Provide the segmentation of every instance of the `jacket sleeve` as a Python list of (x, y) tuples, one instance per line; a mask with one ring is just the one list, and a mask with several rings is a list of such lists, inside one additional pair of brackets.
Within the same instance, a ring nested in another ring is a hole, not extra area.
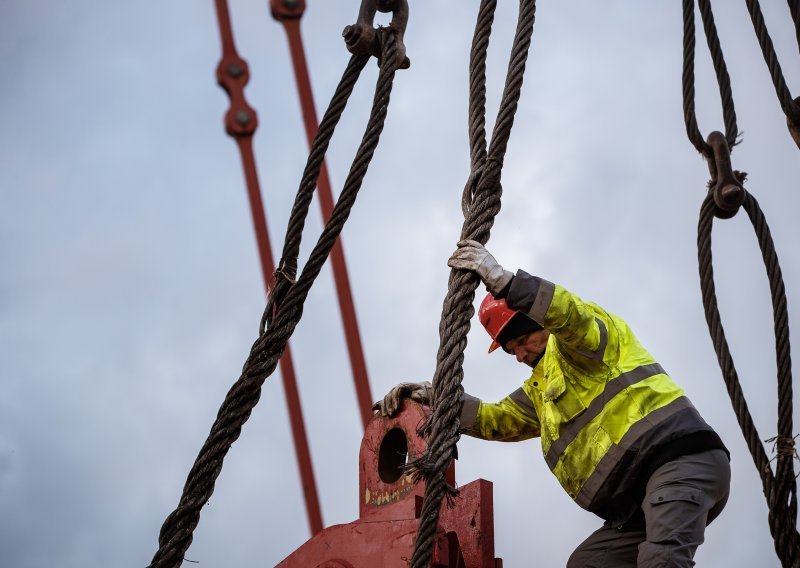
[(465, 393), (460, 422), (460, 431), (470, 436), (486, 440), (505, 441), (519, 441), (540, 436), (540, 423), (533, 404), (523, 388), (519, 388), (508, 396), (497, 403), (487, 403)]
[(512, 280), (506, 297), (509, 307), (522, 312), (554, 334), (559, 350), (580, 367), (590, 369), (603, 364), (604, 355), (609, 339), (609, 330), (613, 325), (611, 318), (605, 311), (593, 304), (586, 304), (578, 297), (560, 286), (538, 277), (532, 276), (520, 270)]

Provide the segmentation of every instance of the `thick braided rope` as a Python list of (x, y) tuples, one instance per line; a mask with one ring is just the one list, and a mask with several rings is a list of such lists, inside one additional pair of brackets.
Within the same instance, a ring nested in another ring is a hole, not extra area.
[[(800, 105), (794, 101), (787, 85), (762, 13), (759, 0), (745, 0), (751, 19), (765, 62), (767, 66), (782, 110), (788, 120), (800, 128)], [(798, 23), (797, 3), (789, 2), (796, 27)], [(798, 42), (800, 46), (800, 31), (798, 31)]]
[(735, 147), (738, 134), (738, 130), (730, 79), (717, 32), (711, 7), (710, 0), (699, 0), (699, 5), (708, 47), (711, 54), (719, 89), (720, 97), (723, 108), (723, 116), (725, 124), (726, 139), (730, 148)]
[[(200, 511), (213, 494), (215, 482), (221, 471), (225, 455), (241, 433), (241, 429), (260, 398), (262, 385), (275, 369), (288, 341), (302, 314), (305, 298), (346, 221), (380, 137), (387, 111), (396, 64), (396, 45), (394, 34), (385, 35), (382, 59), (372, 110), (365, 133), (338, 201), (297, 283), (286, 290), (283, 301), (277, 304), (271, 299), (265, 312), (272, 312), (274, 305), (278, 307), (268, 326), (260, 335), (253, 345), (240, 377), (228, 392), (210, 432), (189, 474), (178, 506), (165, 520), (159, 536), (159, 548), (150, 564), (151, 568), (176, 568), (181, 565), (185, 553), (191, 544), (194, 530), (199, 522)], [(318, 167), (336, 124), (359, 75), (369, 56), (354, 56), (350, 61), (314, 141), (305, 174)], [(307, 191), (305, 175), (299, 193)]]
[(280, 276), (286, 276), (290, 283), (294, 281), (297, 270), (297, 262), (305, 221), (329, 144), (332, 136), (358, 77), (369, 59), (368, 55), (353, 55), (350, 60), (343, 77), (320, 124), (306, 164), (288, 222), (282, 257), (277, 270), (278, 284), (282, 283)]
[(747, 406), (725, 335), (717, 303), (714, 280), (711, 241), (712, 226), (716, 207), (711, 192), (702, 204), (698, 228), (698, 262), (705, 315), (724, 380), (739, 424), (762, 482), (769, 509), (769, 524), (776, 552), (784, 567), (796, 567), (800, 561), (800, 536), (795, 528), (797, 516), (797, 497), (794, 467), (794, 443), (792, 437), (792, 384), (788, 316), (784, 284), (780, 267), (768, 225), (756, 199), (747, 192), (743, 206), (747, 212), (758, 239), (769, 281), (772, 300), (778, 381), (778, 425), (776, 467), (773, 475), (770, 462)]
[(800, 0), (788, 0), (788, 3), (790, 10), (796, 33), (796, 38), (799, 50), (800, 48)]
[[(430, 564), (443, 496), (450, 491), (445, 481), (445, 472), (454, 455), (459, 435), (463, 372), (462, 366), (473, 309), (472, 305), (479, 279), (469, 271), (451, 270), (448, 282), (448, 291), (443, 304), (437, 364), (433, 379), (433, 409), (426, 452), (414, 464), (415, 470), (424, 477), (426, 484), (424, 500), (411, 563), (412, 568), (427, 568)], [(484, 150), (486, 143), (479, 140), (484, 137), (485, 91), (485, 59), (496, 0), (485, 0), (481, 3), (474, 36), (470, 67), (470, 106), (469, 127), (471, 140), (472, 170), (462, 205), (466, 214), (460, 237), (487, 243), (495, 217), (499, 211), (502, 191), (500, 182), (502, 166), (520, 95), (535, 16), (535, 0), (521, 0), (517, 28), (511, 52), (505, 87), (488, 151)]]
[[(699, 130), (696, 117), (695, 101), (694, 63), (696, 39), (694, 17), (694, 0), (683, 0), (683, 72), (682, 76), (683, 94), (683, 107), (687, 136), (694, 146), (704, 157), (713, 159), (712, 152)], [(730, 80), (719, 41), (709, 0), (699, 0), (704, 29), (714, 65), (721, 98), (727, 141), (731, 149), (736, 143), (738, 131), (734, 104), (730, 84)]]

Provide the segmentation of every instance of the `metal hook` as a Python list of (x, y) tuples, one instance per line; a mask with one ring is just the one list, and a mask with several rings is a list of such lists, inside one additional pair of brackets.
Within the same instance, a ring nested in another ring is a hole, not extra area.
[(392, 12), (392, 19), (389, 30), (397, 35), (399, 69), (406, 69), (410, 67), (410, 59), (405, 55), (406, 51), (403, 39), (407, 25), (409, 8), (407, 0), (362, 0), (357, 22), (344, 28), (343, 35), (348, 50), (354, 55), (367, 54), (380, 58), (381, 50), (378, 35), (374, 26), (374, 18), (377, 11), (384, 13)]
[(713, 192), (713, 198), (717, 208), (715, 214), (718, 218), (725, 219), (733, 217), (745, 200), (745, 190), (742, 184), (747, 174), (733, 170), (731, 164), (730, 149), (724, 135), (718, 131), (713, 131), (708, 135), (707, 142), (712, 151), (712, 158), (707, 159), (711, 178), (708, 191)]

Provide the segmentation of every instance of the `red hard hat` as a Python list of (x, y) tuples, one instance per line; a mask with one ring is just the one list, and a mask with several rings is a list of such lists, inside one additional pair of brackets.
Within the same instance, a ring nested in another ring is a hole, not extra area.
[(498, 342), (497, 339), (503, 330), (518, 312), (508, 307), (505, 299), (495, 299), (491, 294), (487, 294), (481, 304), (479, 311), (479, 320), (493, 340), (489, 350), (489, 354), (501, 346)]

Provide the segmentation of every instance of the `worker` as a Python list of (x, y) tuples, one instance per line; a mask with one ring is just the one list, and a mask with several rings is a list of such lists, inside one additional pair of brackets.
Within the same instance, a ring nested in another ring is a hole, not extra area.
[[(479, 319), (492, 339), (489, 353), (499, 347), (533, 370), (529, 378), (517, 389), (498, 403), (487, 403), (465, 393), (460, 418), (461, 433), (487, 440), (517, 441), (539, 436), (546, 463), (570, 497), (581, 507), (602, 517), (606, 523), (578, 546), (569, 559), (567, 567), (689, 567), (698, 546), (703, 542), (706, 526), (722, 511), (729, 493), (730, 473), (729, 454), (719, 436), (703, 419), (681, 389), (636, 338), (626, 322), (593, 303), (586, 303), (563, 287), (520, 270), (515, 275), (503, 268), (480, 242), (462, 240), (448, 262), (450, 267), (474, 272), (482, 279), (489, 293), (480, 306)], [(403, 397), (423, 402), (430, 402), (431, 383), (402, 383), (374, 407), (384, 416), (395, 413)]]

